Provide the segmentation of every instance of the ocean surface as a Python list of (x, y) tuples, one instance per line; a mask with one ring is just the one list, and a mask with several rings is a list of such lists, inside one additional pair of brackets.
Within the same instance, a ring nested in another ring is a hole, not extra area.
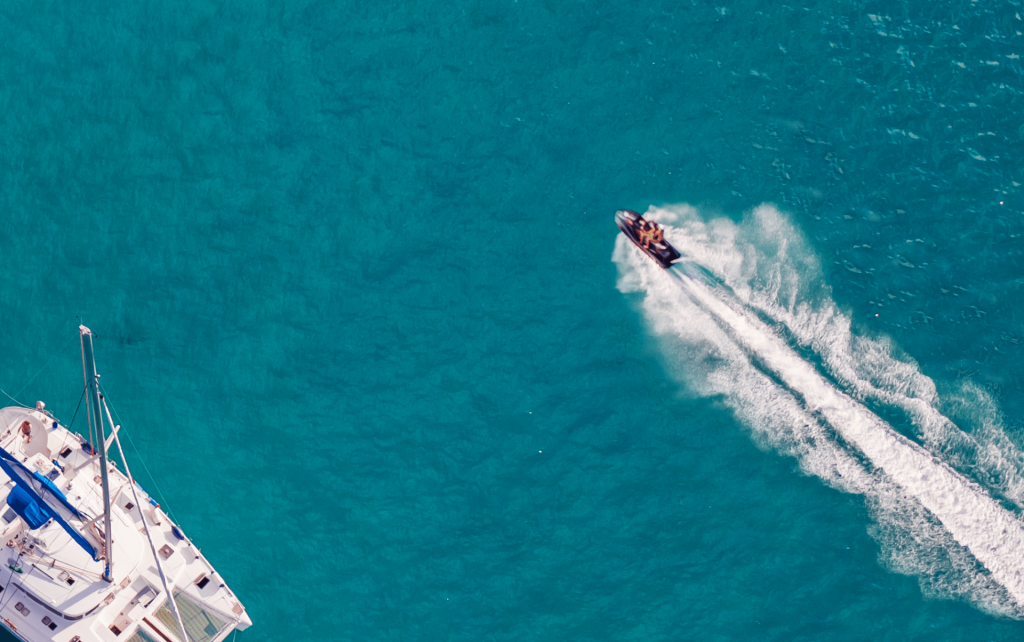
[[(93, 328), (102, 383), (131, 440), (130, 464), (243, 600), (254, 623), (238, 641), (1021, 640), (1024, 615), (1015, 532), (1024, 520), (1024, 201), (1024, 45), (1021, 3), (972, 1), (642, 2), (507, 0), (375, 3), (222, 1), (78, 3), (12, 0), (0, 8), (0, 388), (24, 404), (40, 399), (69, 424), (82, 389), (77, 324)], [(619, 236), (612, 217), (619, 207), (650, 213), (686, 255), (685, 265), (662, 272)]]

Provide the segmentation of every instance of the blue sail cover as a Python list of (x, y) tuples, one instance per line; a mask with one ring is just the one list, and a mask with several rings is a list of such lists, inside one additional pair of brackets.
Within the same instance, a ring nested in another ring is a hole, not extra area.
[(58, 489), (52, 481), (38, 472), (33, 471), (32, 474), (35, 479), (41, 483), (43, 487), (39, 489), (41, 495), (47, 495), (57, 501), (72, 513), (76, 517), (82, 519), (84, 517), (77, 508), (71, 504), (64, 493)]
[(31, 530), (39, 528), (49, 520), (49, 516), (42, 510), (38, 504), (20, 485), (16, 485), (9, 494), (7, 500), (8, 505), (26, 522)]
[[(60, 513), (65, 510), (76, 518), (85, 519), (84, 515), (68, 501), (66, 497), (50, 480), (35, 472), (31, 471), (4, 449), (0, 448), (0, 468), (17, 484), (8, 497), (8, 503), (29, 526), (33, 530), (42, 526), (51, 518), (56, 522), (95, 560), (99, 559), (98, 551), (82, 535), (79, 531), (69, 524)], [(38, 486), (31, 482), (38, 482)]]

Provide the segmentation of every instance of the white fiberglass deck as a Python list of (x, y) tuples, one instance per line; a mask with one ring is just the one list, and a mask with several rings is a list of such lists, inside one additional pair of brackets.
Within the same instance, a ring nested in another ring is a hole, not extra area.
[[(6, 502), (16, 482), (0, 471), (0, 545), (6, 547), (0, 573), (0, 622), (22, 640), (72, 642), (128, 640), (162, 642), (184, 642), (164, 590), (143, 525), (145, 519), (173, 593), (190, 642), (219, 642), (235, 629), (245, 629), (251, 622), (241, 604), (199, 551), (136, 483), (137, 504), (126, 476), (111, 462), (108, 471), (111, 501), (112, 581), (103, 580), (104, 561), (97, 561), (54, 519), (32, 531)], [(46, 411), (15, 407), (0, 410), (0, 446), (32, 472), (50, 480), (85, 517), (68, 522), (101, 552), (104, 548), (103, 507), (99, 458), (87, 442), (64, 428)]]

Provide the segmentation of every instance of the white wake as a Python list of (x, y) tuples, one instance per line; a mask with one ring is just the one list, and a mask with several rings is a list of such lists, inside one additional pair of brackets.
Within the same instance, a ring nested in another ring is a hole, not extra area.
[[(894, 358), (892, 345), (881, 339), (857, 336), (829, 296), (814, 255), (779, 211), (762, 205), (739, 225), (726, 220), (703, 221), (694, 209), (685, 207), (653, 210), (646, 215), (665, 224), (667, 237), (690, 261), (687, 266), (662, 271), (620, 235), (613, 258), (620, 268), (620, 290), (641, 292), (643, 312), (666, 350), (669, 364), (698, 393), (723, 395), (763, 445), (796, 457), (804, 470), (843, 490), (866, 495), (878, 523), (873, 530), (892, 569), (918, 575), (929, 595), (964, 597), (988, 610), (1021, 618), (1024, 604), (1024, 523), (1007, 505), (1020, 505), (1024, 497), (1021, 454), (1000, 427), (998, 415), (989, 410), (972, 435), (961, 430), (943, 414), (935, 386), (910, 360)], [(903, 412), (913, 424), (915, 441), (901, 434), (869, 409), (866, 402)], [(967, 387), (960, 395), (963, 404), (988, 402), (983, 392)], [(779, 335), (780, 330), (819, 359), (814, 366)], [(969, 477), (985, 480), (987, 489)]]

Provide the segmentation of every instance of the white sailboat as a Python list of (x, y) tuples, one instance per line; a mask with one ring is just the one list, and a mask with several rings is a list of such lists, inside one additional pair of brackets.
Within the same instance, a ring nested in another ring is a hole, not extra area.
[[(80, 325), (89, 438), (72, 433), (38, 402), (35, 408), (11, 407), (0, 410), (0, 544), (3, 548), (0, 571), (0, 624), (25, 642), (221, 642), (234, 630), (243, 630), (251, 624), (245, 608), (208, 561), (159, 506), (130, 476), (115, 425), (100, 388), (94, 362), (91, 330)], [(115, 446), (126, 469), (122, 472), (106, 455)]]

